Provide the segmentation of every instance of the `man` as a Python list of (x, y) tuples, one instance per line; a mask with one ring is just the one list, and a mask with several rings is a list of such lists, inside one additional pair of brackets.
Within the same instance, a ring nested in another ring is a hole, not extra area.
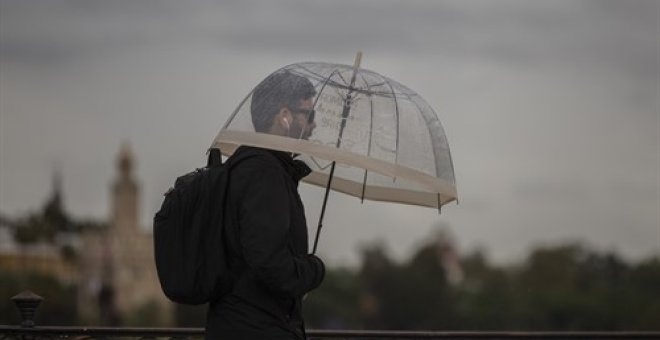
[[(305, 334), (301, 308), (302, 298), (306, 293), (319, 286), (325, 274), (324, 264), (318, 257), (308, 254), (308, 236), (304, 210), (297, 188), (300, 179), (311, 171), (303, 162), (294, 160), (290, 153), (244, 146), (238, 149), (235, 154), (250, 154), (231, 169), (226, 211), (229, 219), (226, 238), (229, 262), (236, 279), (230, 292), (210, 304), (207, 320), (206, 339), (305, 339)], [(287, 72), (282, 72), (269, 76), (254, 89), (251, 104), (252, 121), (256, 132), (295, 138), (308, 138), (315, 127), (313, 106), (314, 88), (308, 79)]]

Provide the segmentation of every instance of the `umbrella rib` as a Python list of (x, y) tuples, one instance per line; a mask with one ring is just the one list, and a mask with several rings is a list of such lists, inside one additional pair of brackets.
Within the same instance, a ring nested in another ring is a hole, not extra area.
[[(214, 139), (214, 143), (217, 140), (220, 134), (224, 130), (226, 130), (229, 125), (233, 120), (243, 106), (249, 97), (250, 98), (254, 90), (252, 90), (240, 103), (239, 105), (230, 116), (229, 118)], [(213, 142), (212, 144), (211, 148), (213, 146)]]
[[(371, 91), (358, 88), (353, 88), (353, 91), (360, 93), (376, 95), (387, 97), (392, 96), (405, 95), (410, 98), (410, 95), (404, 92), (395, 92), (393, 91), (389, 92)], [(327, 79), (327, 78), (319, 73), (314, 71), (302, 65), (295, 65), (299, 68), (305, 71), (314, 76), (320, 80)], [(349, 85), (346, 85), (347, 81), (339, 72), (338, 74), (339, 76), (345, 84), (340, 83), (335, 81), (329, 81), (328, 83), (336, 87), (346, 89), (351, 89)], [(382, 83), (375, 84), (372, 86), (368, 86), (368, 88), (379, 86), (387, 84), (387, 81)], [(293, 70), (289, 70), (295, 73), (299, 74), (303, 76), (308, 76), (310, 75)], [(338, 71), (334, 69), (333, 73), (337, 73)], [(360, 74), (363, 79), (364, 81), (364, 77)]]
[[(396, 118), (397, 122), (396, 127), (395, 158), (395, 164), (398, 164), (399, 141), (400, 129), (400, 125), (399, 108), (397, 98), (394, 91), (393, 87), (390, 82), (388, 78), (383, 77), (385, 81), (390, 88), (392, 92), (393, 98), (395, 105), (395, 110)], [(394, 181), (396, 181), (396, 177), (394, 177)]]
[[(321, 93), (327, 84), (330, 79), (337, 71), (335, 70), (330, 74), (323, 84), (318, 94), (315, 99), (313, 104), (313, 108), (315, 108)], [(301, 139), (304, 131), (301, 131), (299, 137), (298, 135), (298, 139)]]
[[(376, 84), (372, 86), (368, 85), (367, 89), (356, 88), (345, 84), (348, 83), (338, 70), (334, 70), (333, 73), (337, 73), (337, 74), (344, 83), (333, 81), (303, 66), (298, 66), (302, 69), (315, 76), (319, 80), (328, 79), (328, 83), (332, 85), (337, 88), (349, 90), (353, 90), (354, 92), (367, 94), (376, 95), (387, 97), (399, 95), (405, 95), (405, 93), (393, 92), (370, 91), (369, 88), (386, 84), (386, 82)], [(291, 71), (295, 73), (298, 73), (303, 76), (309, 76), (301, 72)], [(367, 83), (362, 74), (360, 74), (362, 79)]]
[[(310, 74), (314, 75), (320, 79), (326, 79), (326, 77), (302, 65), (296, 65), (297, 67), (306, 71)], [(300, 73), (300, 75), (305, 76), (307, 75)], [(336, 70), (332, 73), (337, 72), (337, 70)], [(329, 80), (329, 77), (328, 78)]]
[(339, 78), (344, 82), (344, 87), (348, 87), (350, 89), (351, 86), (352, 88), (352, 85), (347, 85), (348, 83), (345, 78), (340, 74), (342, 73), (338, 73)]
[[(337, 69), (333, 70), (333, 72), (327, 78), (318, 73), (315, 72), (303, 66), (297, 66), (300, 68), (310, 73), (311, 74), (317, 76), (322, 82), (325, 78), (324, 85), (324, 86), (329, 83), (329, 84), (333, 85), (333, 87), (337, 88), (350, 89), (350, 86), (334, 81), (331, 81), (331, 79), (332, 75), (337, 74), (338, 77), (345, 83), (346, 83), (346, 81), (341, 74)], [(308, 76), (303, 73), (300, 73), (301, 76)], [(341, 98), (341, 93), (340, 95), (338, 91), (337, 93)], [(358, 88), (353, 90), (358, 90), (359, 92)]]
[[(345, 89), (352, 90), (359, 93), (365, 93), (370, 94), (371, 92), (363, 90), (364, 89), (355, 88), (351, 85), (346, 85), (348, 83), (338, 70), (336, 68), (332, 73), (332, 74), (336, 73), (339, 77), (344, 83), (344, 84), (334, 81), (330, 81), (330, 77), (326, 78), (322, 75), (318, 73), (311, 70), (305, 66), (299, 65), (298, 67), (317, 77), (321, 80), (326, 79), (327, 82), (335, 87)], [(389, 95), (389, 93), (381, 92), (383, 93), (377, 92), (372, 92), (375, 94), (385, 95)], [(295, 73), (299, 73), (302, 76), (309, 76), (302, 73), (291, 70)], [(364, 76), (361, 76), (363, 79), (364, 81)]]
[[(324, 81), (323, 80), (323, 84), (319, 90), (318, 94), (315, 99), (313, 104), (313, 108), (316, 109), (316, 106), (318, 101), (321, 96), (321, 94), (329, 82), (333, 75), (338, 74), (338, 70), (333, 70), (327, 78), (323, 77)], [(317, 165), (320, 170), (325, 170), (329, 165), (325, 167), (323, 167), (316, 162), (312, 156), (311, 158), (313, 162)], [(312, 71), (308, 69), (303, 66), (300, 67), (303, 68), (308, 71), (308, 72), (313, 73)]]
[(323, 80), (323, 84), (321, 87), (319, 91), (319, 94), (315, 100), (314, 104), (314, 108), (315, 107), (319, 97), (320, 97), (320, 94), (328, 83), (333, 75), (338, 72), (336, 70), (330, 73), (330, 75), (326, 78), (321, 79), (322, 82)]
[[(452, 174), (454, 173), (454, 169), (453, 162), (451, 155), (451, 149), (447, 148)], [(413, 99), (410, 95), (406, 95), (411, 102), (420, 110), (420, 114), (422, 112), (422, 108), (420, 107), (418, 102)], [(440, 170), (439, 170), (437, 162), (434, 162), (436, 173), (436, 177), (440, 178)], [(432, 134), (430, 130), (430, 126), (427, 122), (427, 126), (429, 126), (429, 137), (431, 145), (433, 145), (433, 138)], [(439, 120), (436, 115), (434, 115), (436, 120)], [(435, 154), (435, 148), (433, 148), (434, 152)], [(456, 199), (458, 203), (458, 198), (456, 198)], [(454, 181), (455, 183), (455, 179), (454, 177)]]
[(321, 96), (321, 94), (333, 75), (339, 72), (336, 70), (332, 72), (331, 73), (325, 80), (323, 84), (319, 90), (318, 94), (315, 99), (313, 104), (313, 108), (315, 109), (318, 101)]
[(254, 91), (254, 88), (240, 103), (238, 106), (231, 115), (227, 121), (224, 125), (222, 129), (222, 130), (226, 129), (233, 120), (243, 106), (249, 97), (250, 98)]
[[(335, 148), (340, 149), (344, 129), (346, 125), (347, 119), (350, 112), (352, 90), (358, 72), (361, 56), (361, 52), (358, 52), (353, 70), (353, 74), (351, 78), (351, 83), (349, 86), (349, 90), (345, 100), (342, 114), (342, 118), (338, 137)], [(317, 249), (322, 223), (326, 208), (327, 201), (333, 178), (336, 165), (336, 161), (333, 161), (331, 167), (325, 193), (324, 200), (320, 216), (314, 243), (312, 254), (315, 254)], [(338, 76), (343, 79), (340, 72)]]
[[(317, 77), (320, 80), (326, 79), (327, 82), (335, 87), (345, 89), (351, 89), (356, 92), (361, 93), (371, 94), (386, 95), (390, 95), (389, 93), (383, 92), (371, 92), (363, 90), (364, 89), (354, 88), (349, 85), (344, 84), (335, 81), (331, 81), (329, 77), (327, 78), (324, 76), (305, 67), (300, 65), (298, 67)], [(332, 73), (336, 73), (341, 79), (344, 83), (348, 83), (338, 70), (334, 70)], [(294, 70), (289, 70), (302, 76), (308, 77), (309, 75), (305, 74), (301, 72), (297, 72)]]
[[(410, 95), (406, 95), (408, 98), (415, 106), (419, 111), (421, 114), (423, 109), (420, 106), (414, 99), (412, 99)], [(426, 124), (429, 130), (429, 142), (433, 147), (433, 139), (432, 134), (430, 130), (430, 126), (427, 121)], [(434, 164), (436, 175), (438, 178), (440, 175), (436, 160), (435, 162), (434, 160)], [(439, 208), (441, 204), (440, 197), (441, 196), (438, 196)]]
[[(370, 107), (370, 119), (369, 136), (367, 144), (367, 157), (370, 157), (371, 148), (371, 144), (373, 136), (373, 116), (374, 118), (373, 111), (373, 99), (371, 95), (368, 95), (369, 99)], [(368, 174), (368, 171), (365, 167), (365, 173), (364, 173), (362, 189), (361, 196), (361, 201), (363, 204), (365, 196), (367, 178)], [(359, 75), (364, 82), (367, 87), (368, 92), (371, 86), (364, 77), (364, 76), (361, 72)]]
[[(373, 109), (373, 97), (372, 99), (370, 95), (370, 120), (369, 137), (368, 142), (367, 157), (370, 157), (371, 147), (373, 135), (374, 112)], [(368, 171), (365, 167), (361, 197), (361, 201), (363, 204), (366, 190), (366, 186)], [(365, 82), (366, 84), (366, 79)]]
[[(314, 102), (313, 107), (315, 110), (318, 101), (323, 91), (333, 75), (339, 71), (335, 70), (334, 71), (330, 73), (330, 75), (324, 80), (323, 84), (319, 90), (318, 94), (315, 99)], [(315, 161), (313, 157), (310, 156), (313, 162), (317, 165), (320, 170), (326, 170), (329, 165), (323, 167)], [(311, 73), (313, 71), (307, 70)]]

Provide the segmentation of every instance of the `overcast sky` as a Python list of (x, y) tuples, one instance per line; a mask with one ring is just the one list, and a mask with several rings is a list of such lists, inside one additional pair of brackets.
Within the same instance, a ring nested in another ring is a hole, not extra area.
[[(137, 176), (142, 186), (141, 217), (145, 231), (174, 177), (203, 164), (205, 150), (238, 102), (270, 72), (294, 62), (317, 61), (352, 64), (356, 51), (363, 50), (362, 66), (394, 79), (420, 93), (436, 111), (447, 134), (454, 160), (460, 204), (443, 207), (442, 216), (432, 209), (371, 202), (359, 205), (359, 199), (332, 193), (319, 252), (332, 264), (355, 264), (360, 243), (383, 241), (400, 260), (441, 225), (452, 233), (461, 252), (482, 248), (497, 261), (518, 261), (535, 245), (579, 240), (599, 249), (616, 251), (630, 259), (660, 254), (660, 1), (386, 1), (186, 1), (0, 0), (0, 213), (15, 217), (40, 207), (50, 193), (52, 173), (57, 169), (62, 173), (66, 207), (74, 216), (106, 219), (109, 213), (109, 185), (116, 174), (115, 159), (122, 141), (128, 141), (137, 157)], [(310, 227), (316, 227), (323, 190), (303, 184), (301, 188)]]

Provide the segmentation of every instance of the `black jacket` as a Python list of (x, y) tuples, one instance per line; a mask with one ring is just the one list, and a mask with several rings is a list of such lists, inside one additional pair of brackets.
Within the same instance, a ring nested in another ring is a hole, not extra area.
[(308, 254), (308, 236), (303, 204), (297, 190), (299, 180), (310, 172), (309, 168), (300, 161), (294, 161), (288, 153), (250, 147), (241, 147), (235, 153), (247, 153), (251, 155), (232, 168), (226, 210), (228, 219), (226, 234), (228, 257), (237, 278), (231, 292), (210, 304), (207, 318), (206, 339), (300, 339), (305, 338), (301, 307), (302, 296), (318, 286), (323, 279), (325, 271), (323, 263), (319, 258)]

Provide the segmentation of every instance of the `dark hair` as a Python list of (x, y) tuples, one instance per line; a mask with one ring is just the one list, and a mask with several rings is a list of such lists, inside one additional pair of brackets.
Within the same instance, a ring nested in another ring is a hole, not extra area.
[(313, 97), (316, 93), (313, 85), (308, 79), (302, 76), (296, 75), (287, 70), (284, 70), (270, 75), (265, 79), (254, 89), (251, 100), (251, 111), (252, 121), (256, 132), (267, 132), (272, 126), (274, 117), (282, 107), (287, 107), (294, 108), (298, 106), (300, 101)]

